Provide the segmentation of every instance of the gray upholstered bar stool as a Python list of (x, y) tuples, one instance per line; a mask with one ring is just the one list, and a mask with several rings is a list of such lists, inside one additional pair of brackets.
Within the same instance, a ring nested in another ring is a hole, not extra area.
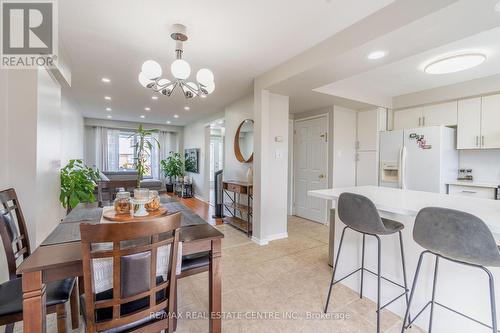
[[(414, 240), (425, 249), (420, 255), (413, 283), (404, 323), (401, 332), (410, 326), (430, 304), (430, 315), (428, 332), (432, 333), (432, 325), (434, 305), (438, 305), (444, 308), (491, 329), (494, 333), (498, 332), (496, 313), (494, 283), (493, 274), (484, 266), (500, 267), (500, 251), (491, 232), (484, 222), (476, 216), (460, 211), (435, 207), (429, 207), (421, 210), (416, 217), (413, 233)], [(490, 299), (492, 327), (435, 301), (436, 285), (440, 258), (459, 264), (475, 267), (484, 271), (489, 279)], [(415, 291), (421, 265), (425, 254), (429, 254), (435, 256), (432, 294), (431, 299), (406, 326), (406, 322)]]
[[(350, 193), (343, 193), (339, 196), (338, 203), (338, 214), (341, 221), (346, 225), (343, 229), (340, 240), (339, 247), (335, 261), (332, 277), (325, 307), (325, 313), (327, 312), (332, 289), (334, 285), (360, 271), (361, 273), (360, 298), (363, 298), (363, 284), (365, 271), (377, 276), (377, 333), (380, 333), (380, 314), (381, 310), (398, 299), (404, 296), (408, 305), (408, 293), (405, 260), (402, 235), (404, 225), (398, 222), (387, 219), (381, 218), (375, 206), (371, 200), (361, 195)], [(393, 235), (399, 233), (399, 240), (401, 255), (403, 278), (403, 285), (388, 279), (381, 276), (381, 236)], [(336, 281), (335, 277), (343, 242), (344, 236), (347, 228), (362, 234), (362, 252), (361, 267)], [(365, 239), (367, 235), (377, 238), (377, 271), (376, 273), (364, 267), (365, 247)], [(398, 287), (402, 288), (404, 292), (384, 305), (381, 305), (381, 280), (384, 280)]]

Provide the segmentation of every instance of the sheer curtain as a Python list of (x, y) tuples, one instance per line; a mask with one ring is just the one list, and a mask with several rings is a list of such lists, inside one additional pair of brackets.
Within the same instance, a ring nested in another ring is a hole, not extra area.
[(106, 146), (107, 152), (107, 167), (106, 171), (119, 171), (119, 148), (120, 134), (120, 130), (115, 129), (111, 129), (107, 128), (107, 144), (102, 146)]
[(96, 160), (95, 158), (97, 168), (98, 168), (102, 171), (108, 171), (108, 144), (107, 146), (108, 138), (108, 129), (104, 127), (98, 126), (95, 129), (95, 148)]
[(161, 168), (160, 161), (165, 159), (169, 156), (170, 152), (177, 152), (177, 133), (164, 131), (160, 131), (153, 134), (160, 144), (160, 150), (156, 145), (152, 155), (152, 164), (153, 168), (152, 172), (153, 178), (162, 180), (162, 182), (165, 182), (165, 178), (163, 172)]

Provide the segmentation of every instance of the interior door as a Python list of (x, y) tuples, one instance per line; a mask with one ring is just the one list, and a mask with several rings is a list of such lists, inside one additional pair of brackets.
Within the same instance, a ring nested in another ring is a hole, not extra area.
[(326, 224), (327, 214), (326, 200), (311, 197), (307, 195), (308, 191), (313, 190), (324, 189), (328, 187), (328, 180), (327, 176), (328, 164), (328, 157), (327, 131), (328, 121), (326, 116), (322, 116), (317, 118), (302, 120), (296, 120), (295, 124), (294, 147), (294, 193), (295, 213), (296, 215), (310, 220)]
[(377, 151), (357, 151), (356, 176), (356, 186), (364, 186), (369, 185), (378, 186), (378, 164)]

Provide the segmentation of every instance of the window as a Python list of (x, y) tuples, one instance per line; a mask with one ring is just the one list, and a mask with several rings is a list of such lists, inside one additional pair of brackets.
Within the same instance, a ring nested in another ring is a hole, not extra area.
[[(133, 131), (114, 130), (108, 129), (108, 171), (135, 171), (135, 144), (137, 143), (137, 139)], [(157, 166), (152, 166), (151, 157), (149, 155), (146, 162), (147, 170), (145, 177), (152, 177), (153, 172), (152, 168)], [(157, 150), (153, 150), (152, 154), (158, 154)], [(152, 140), (150, 136), (147, 140)]]

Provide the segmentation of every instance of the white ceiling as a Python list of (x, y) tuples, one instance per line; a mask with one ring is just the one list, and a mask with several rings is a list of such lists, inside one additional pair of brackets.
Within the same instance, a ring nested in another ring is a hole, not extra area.
[[(373, 69), (330, 84), (315, 90), (334, 95), (355, 97), (363, 95), (372, 95), (381, 100), (385, 99), (390, 104), (392, 97), (467, 81), (500, 73), (500, 27), (471, 36), (467, 38), (435, 48)], [(478, 52), (487, 55), (487, 61), (477, 67), (456, 73), (441, 75), (432, 75), (424, 72), (424, 66), (440, 55), (454, 54), (458, 52)]]
[[(183, 125), (220, 110), (226, 105), (251, 91), (252, 79), (389, 4), (394, 0), (309, 0), (305, 1), (269, 0), (238, 1), (232, 0), (169, 0), (124, 1), (120, 0), (65, 0), (59, 2), (60, 33), (64, 48), (71, 61), (72, 77), (72, 92), (85, 117), (104, 118), (110, 113), (116, 120), (140, 121), (139, 115), (144, 114), (148, 123), (164, 123), (169, 120), (175, 125)], [(174, 57), (174, 44), (170, 37), (169, 27), (176, 22), (187, 25), (189, 38), (184, 50), (184, 57), (191, 65), (194, 72), (201, 67), (211, 68), (215, 74), (216, 90), (209, 98), (186, 101), (178, 91), (174, 97), (159, 96), (157, 102), (151, 99), (153, 92), (141, 87), (137, 81), (137, 75), (143, 61), (151, 58), (159, 61), (166, 73)], [(110, 77), (111, 83), (105, 84), (100, 81), (102, 77)], [(191, 106), (190, 112), (182, 110), (185, 105)], [(103, 96), (112, 96), (112, 101), (105, 101)], [(104, 111), (106, 107), (112, 107), (112, 112)], [(144, 107), (151, 107), (151, 112), (144, 111)], [(174, 119), (173, 114), (180, 114), (179, 119)]]

